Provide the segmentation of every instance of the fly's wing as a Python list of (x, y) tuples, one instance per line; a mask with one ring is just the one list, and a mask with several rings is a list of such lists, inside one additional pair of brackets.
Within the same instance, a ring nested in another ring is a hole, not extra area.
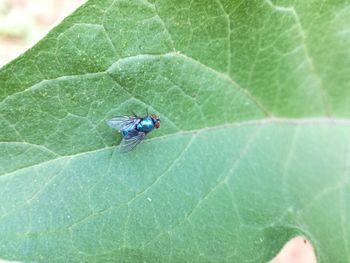
[(138, 119), (138, 118), (127, 116), (117, 116), (115, 117), (114, 117), (108, 121), (107, 122), (107, 123), (110, 127), (118, 130), (122, 130), (125, 127), (136, 122)]
[(135, 130), (129, 133), (130, 137), (126, 139), (127, 138), (123, 138), (119, 146), (119, 151), (123, 153), (128, 152), (135, 148), (144, 138), (146, 134), (146, 133)]

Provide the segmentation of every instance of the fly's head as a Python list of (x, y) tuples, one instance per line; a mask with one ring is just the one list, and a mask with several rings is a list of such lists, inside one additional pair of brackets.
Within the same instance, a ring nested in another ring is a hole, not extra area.
[(157, 130), (160, 126), (160, 118), (156, 116), (158, 115), (155, 114), (151, 114), (151, 117), (154, 123), (156, 129), (157, 127)]

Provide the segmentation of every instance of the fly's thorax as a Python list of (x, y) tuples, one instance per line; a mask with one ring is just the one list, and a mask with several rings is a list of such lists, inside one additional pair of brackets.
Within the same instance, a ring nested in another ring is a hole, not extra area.
[(141, 131), (146, 133), (152, 131), (154, 128), (154, 123), (151, 117), (150, 116), (146, 116), (148, 117), (143, 118), (137, 125), (136, 127), (138, 131)]

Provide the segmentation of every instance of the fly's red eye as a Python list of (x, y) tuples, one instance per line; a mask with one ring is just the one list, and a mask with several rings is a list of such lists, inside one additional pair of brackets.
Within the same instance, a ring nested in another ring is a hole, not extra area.
[(160, 122), (156, 122), (155, 127), (158, 129), (160, 126)]
[(153, 119), (157, 119), (157, 116), (155, 114), (151, 114), (151, 116)]

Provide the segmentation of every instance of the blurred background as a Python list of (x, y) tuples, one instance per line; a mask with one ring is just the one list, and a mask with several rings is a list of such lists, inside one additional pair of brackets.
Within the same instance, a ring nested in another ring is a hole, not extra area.
[[(0, 68), (20, 55), (46, 35), (50, 30), (78, 7), (87, 1), (85, 0), (0, 0)], [(316, 262), (312, 247), (308, 242), (301, 237), (292, 240), (285, 247), (276, 257), (271, 263), (314, 263)], [(5, 261), (0, 261), (0, 263)]]
[(15, 58), (32, 46), (44, 36), (65, 17), (86, 1), (87, 0), (0, 0), (0, 68)]

